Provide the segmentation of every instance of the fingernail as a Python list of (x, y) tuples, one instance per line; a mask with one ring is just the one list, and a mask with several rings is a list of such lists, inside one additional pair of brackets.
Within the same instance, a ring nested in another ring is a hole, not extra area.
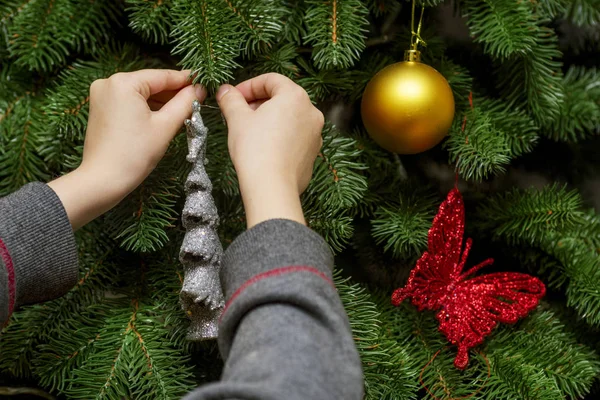
[(197, 99), (200, 100), (204, 100), (206, 96), (206, 90), (203, 85), (199, 84), (195, 84), (197, 85), (194, 85), (195, 89), (195, 94)]
[(225, 84), (219, 88), (217, 93), (216, 96), (217, 100), (219, 100), (231, 89), (231, 85)]

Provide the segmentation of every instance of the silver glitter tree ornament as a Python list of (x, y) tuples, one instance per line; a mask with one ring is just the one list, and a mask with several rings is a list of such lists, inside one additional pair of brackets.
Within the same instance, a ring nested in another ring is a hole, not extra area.
[(189, 151), (187, 157), (188, 162), (193, 163), (193, 167), (185, 182), (186, 200), (182, 214), (182, 220), (186, 233), (180, 251), (179, 258), (184, 267), (184, 279), (180, 297), (183, 308), (191, 321), (187, 339), (193, 341), (212, 339), (217, 337), (218, 329), (218, 321), (224, 305), (224, 300), (219, 278), (220, 262), (224, 252), (217, 233), (219, 222), (218, 212), (211, 193), (212, 185), (204, 167), (208, 162), (205, 155), (208, 130), (204, 124), (200, 114), (201, 104), (194, 100), (192, 118), (185, 121)]

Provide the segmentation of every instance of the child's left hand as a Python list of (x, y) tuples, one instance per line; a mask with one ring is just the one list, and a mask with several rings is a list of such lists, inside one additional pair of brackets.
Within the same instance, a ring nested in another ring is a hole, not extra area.
[(161, 70), (141, 70), (136, 72), (115, 74), (109, 78), (93, 82), (90, 89), (90, 110), (83, 154), (83, 161), (78, 169), (48, 184), (62, 200), (74, 230), (80, 227), (113, 207), (145, 179), (164, 155), (170, 142), (182, 126), (184, 119), (191, 115), (191, 102), (195, 99), (203, 101), (206, 95), (204, 88), (191, 86), (189, 71)]

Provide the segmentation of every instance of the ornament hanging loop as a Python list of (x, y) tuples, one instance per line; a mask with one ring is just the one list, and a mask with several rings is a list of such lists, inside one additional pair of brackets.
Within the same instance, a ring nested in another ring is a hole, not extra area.
[(421, 11), (421, 13), (416, 31), (415, 29), (415, 16), (416, 0), (412, 0), (412, 4), (411, 27), (411, 42), (410, 49), (405, 51), (405, 61), (413, 61), (420, 62), (420, 53), (418, 49), (419, 44), (426, 48), (427, 44), (420, 35), (421, 31), (423, 18), (425, 7), (423, 4)]

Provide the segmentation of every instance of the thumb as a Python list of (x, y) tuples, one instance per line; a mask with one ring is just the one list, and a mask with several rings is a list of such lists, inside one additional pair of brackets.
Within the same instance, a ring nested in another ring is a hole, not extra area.
[(241, 113), (252, 110), (251, 109), (242, 93), (235, 87), (226, 84), (221, 86), (217, 92), (216, 97), (222, 113), (228, 124), (232, 122), (233, 119), (239, 117)]
[(206, 91), (201, 85), (191, 86), (191, 85), (182, 89), (157, 112), (156, 113), (161, 126), (170, 141), (175, 136), (183, 124), (184, 120), (190, 117), (192, 110), (192, 102), (197, 99), (202, 102), (206, 96)]

